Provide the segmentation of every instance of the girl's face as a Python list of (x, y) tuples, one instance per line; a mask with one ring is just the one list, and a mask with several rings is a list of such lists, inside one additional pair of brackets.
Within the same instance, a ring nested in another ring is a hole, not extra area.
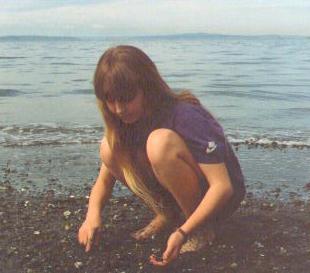
[(107, 100), (106, 102), (107, 106), (111, 113), (115, 115), (119, 118), (125, 123), (129, 124), (133, 123), (137, 121), (145, 114), (143, 97), (143, 93), (142, 91), (138, 91), (136, 95), (132, 100), (128, 101), (116, 101), (118, 100), (111, 101)]

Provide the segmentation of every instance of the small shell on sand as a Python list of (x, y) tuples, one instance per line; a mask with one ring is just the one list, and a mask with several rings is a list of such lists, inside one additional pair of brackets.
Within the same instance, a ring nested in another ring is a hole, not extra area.
[(230, 264), (230, 268), (232, 268), (233, 269), (238, 267), (238, 264), (235, 262), (234, 262)]
[(79, 261), (78, 261), (74, 263), (74, 266), (78, 269), (83, 266), (83, 263)]
[(70, 216), (71, 215), (71, 211), (68, 210), (63, 213), (63, 214), (66, 218)]

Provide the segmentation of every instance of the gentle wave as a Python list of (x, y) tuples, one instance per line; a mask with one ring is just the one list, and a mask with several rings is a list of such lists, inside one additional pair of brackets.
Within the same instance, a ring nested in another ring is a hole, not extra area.
[(81, 38), (77, 37), (67, 36), (47, 36), (39, 35), (41, 36), (33, 35), (10, 35), (8, 36), (2, 36), (0, 37), (0, 41), (7, 42), (35, 42), (44, 41), (42, 42), (49, 41), (61, 42), (70, 41), (81, 41)]
[(294, 107), (295, 108), (282, 109), (282, 110), (291, 114), (301, 113), (310, 114), (310, 107), (302, 107), (298, 108)]
[(34, 84), (26, 83), (14, 83), (16, 82), (12, 83), (6, 82), (2, 82), (2, 85), (5, 86), (24, 86), (22, 87), (27, 86), (31, 86)]
[(15, 89), (0, 89), (0, 97), (12, 97), (17, 96), (22, 94), (24, 93), (20, 91)]
[(16, 56), (0, 56), (0, 60), (8, 60), (21, 59), (25, 59), (28, 57)]
[[(217, 96), (224, 96), (240, 98), (246, 98), (259, 99), (265, 101), (271, 100), (280, 101), (288, 101), (288, 100), (292, 101), (309, 100), (310, 96), (306, 94), (295, 93), (293, 94), (288, 93), (282, 94), (273, 92), (269, 92), (257, 90), (249, 91), (245, 92), (239, 91), (222, 90), (218, 91), (207, 90), (208, 95)], [(217, 84), (215, 85), (208, 85), (207, 88), (211, 88), (210, 87), (214, 88)]]
[(94, 93), (92, 89), (75, 89), (75, 90), (64, 92), (66, 94), (70, 94), (85, 95), (94, 95)]
[[(71, 127), (60, 126), (56, 124), (35, 124), (22, 127), (24, 126), (4, 126), (0, 127), (0, 146), (9, 147), (27, 146), (48, 145), (86, 144), (99, 143), (102, 137), (104, 129), (100, 126), (81, 126), (75, 125)], [(310, 148), (310, 138), (306, 139), (303, 134), (300, 136), (290, 136), (284, 132), (282, 136), (273, 137), (264, 135), (258, 136), (253, 133), (252, 134), (248, 131), (242, 132), (239, 131), (235, 133), (230, 130), (228, 135), (227, 135), (229, 142), (235, 146), (242, 145), (247, 145), (253, 147), (276, 148), (287, 148), (291, 147), (296, 148)]]
[(103, 132), (103, 127), (95, 127), (85, 126), (87, 127), (77, 126), (67, 127), (50, 124), (42, 124), (38, 125), (34, 124), (25, 127), (19, 126), (6, 126), (0, 127), (0, 146), (8, 147), (25, 146), (48, 145), (80, 144), (98, 143), (101, 140)]
[(43, 56), (42, 59), (59, 59), (59, 57), (53, 56)]
[(70, 81), (74, 82), (85, 82), (89, 80), (87, 79), (74, 79)]
[(290, 148), (288, 147), (295, 148), (310, 148), (310, 140), (306, 142), (305, 141), (289, 140), (282, 140), (270, 139), (263, 137), (250, 137), (243, 139), (237, 139), (230, 137), (228, 137), (229, 142), (235, 146), (242, 145), (246, 145), (252, 147), (276, 148)]
[(50, 65), (63, 65), (76, 66), (81, 65), (77, 63), (67, 62), (52, 62), (54, 63), (50, 63)]
[(193, 70), (192, 72), (182, 73), (173, 73), (165, 74), (164, 77), (167, 78), (185, 78), (185, 77), (189, 78), (194, 76), (198, 74), (197, 73), (193, 73)]
[(279, 94), (278, 95), (274, 94), (275, 95), (268, 94), (270, 95), (261, 94), (258, 92), (246, 92), (232, 91), (228, 91), (222, 90), (220, 91), (215, 91), (217, 92), (212, 91), (208, 91), (208, 95), (219, 96), (226, 96), (240, 98), (251, 98), (264, 100), (268, 99), (269, 100), (278, 100), (276, 101), (283, 100), (287, 100), (287, 96)]
[[(221, 65), (265, 65), (265, 61), (263, 60), (261, 61), (232, 61), (220, 62)], [(276, 64), (281, 64), (281, 62), (271, 61), (273, 62), (269, 62), (269, 63)]]
[(49, 73), (52, 75), (71, 75), (76, 74), (72, 71), (64, 71), (60, 72), (57, 71)]
[(251, 87), (251, 88), (266, 87), (310, 87), (310, 84), (291, 84), (273, 83), (246, 83), (242, 84), (226, 83), (220, 83), (211, 85), (213, 87), (225, 88), (234, 87), (240, 88)]

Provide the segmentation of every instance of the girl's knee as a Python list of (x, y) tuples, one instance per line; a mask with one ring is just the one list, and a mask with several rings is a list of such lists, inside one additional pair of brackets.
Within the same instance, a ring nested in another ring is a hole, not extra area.
[(172, 159), (172, 160), (177, 158), (179, 151), (180, 138), (177, 133), (176, 134), (173, 130), (161, 128), (152, 131), (148, 137), (146, 145), (146, 150), (147, 156), (152, 166), (153, 165), (157, 165)]

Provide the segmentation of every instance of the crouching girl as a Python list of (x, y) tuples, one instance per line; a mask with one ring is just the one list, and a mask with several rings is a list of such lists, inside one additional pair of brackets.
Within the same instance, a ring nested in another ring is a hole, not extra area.
[(146, 239), (159, 232), (168, 225), (177, 225), (169, 238), (161, 260), (157, 260), (153, 255), (149, 261), (155, 265), (165, 265), (172, 261), (182, 252), (198, 250), (214, 239), (216, 227), (236, 210), (245, 194), (244, 181), (238, 160), (226, 139), (222, 128), (215, 118), (202, 106), (197, 98), (188, 91), (174, 93), (160, 75), (155, 65), (145, 53), (133, 46), (117, 46), (106, 51), (99, 60), (94, 79), (94, 86), (98, 104), (105, 122), (105, 131), (100, 150), (102, 164), (97, 180), (92, 189), (86, 218), (79, 231), (78, 240), (89, 251), (97, 237), (101, 224), (101, 212), (110, 196), (116, 179), (123, 182), (154, 211), (155, 217), (147, 226), (133, 233), (133, 237), (138, 240)]

